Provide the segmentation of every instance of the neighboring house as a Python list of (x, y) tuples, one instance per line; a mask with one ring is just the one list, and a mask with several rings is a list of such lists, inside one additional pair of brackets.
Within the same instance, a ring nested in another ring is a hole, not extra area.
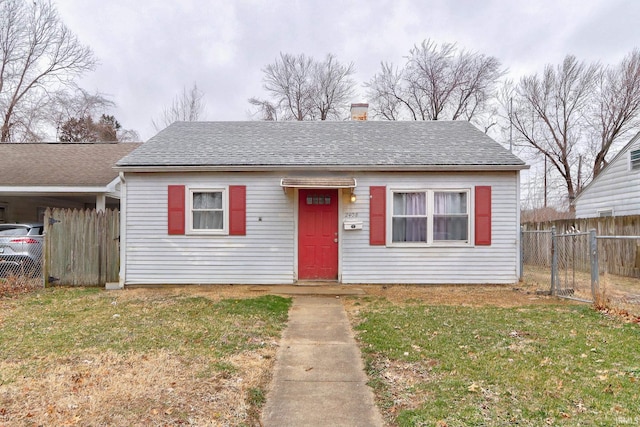
[(638, 133), (610, 162), (579, 194), (573, 202), (575, 209), (575, 218), (636, 215), (640, 214), (640, 133)]
[(113, 169), (115, 162), (141, 145), (138, 143), (1, 143), (0, 148), (0, 223), (42, 221), (46, 207), (71, 208), (92, 208), (119, 207), (120, 181), (118, 172)]
[(526, 164), (469, 123), (462, 121), (405, 122), (375, 121), (311, 122), (176, 122), (117, 163), (116, 169), (124, 173), (121, 218), (121, 284), (287, 284), (309, 281), (336, 281), (342, 283), (514, 283), (519, 277), (519, 174)]

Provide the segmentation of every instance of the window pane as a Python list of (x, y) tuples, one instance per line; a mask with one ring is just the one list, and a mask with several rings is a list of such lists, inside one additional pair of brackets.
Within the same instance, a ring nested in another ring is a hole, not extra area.
[(426, 215), (426, 193), (422, 192), (415, 192), (411, 193), (394, 193), (393, 200), (393, 215)]
[(222, 192), (210, 192), (204, 193), (193, 193), (193, 209), (222, 209)]
[(392, 227), (393, 227), (392, 236), (392, 242), (426, 242), (427, 228), (427, 223), (425, 218), (393, 218)]
[(434, 192), (434, 214), (467, 214), (467, 192)]
[(640, 169), (640, 150), (634, 150), (630, 152), (631, 166), (632, 169)]
[(197, 212), (193, 212), (193, 229), (216, 230), (222, 230), (223, 226), (223, 212), (219, 211), (201, 211)]
[(459, 241), (468, 241), (468, 217), (466, 216), (434, 216), (434, 224), (433, 237), (434, 241), (446, 241), (450, 240)]

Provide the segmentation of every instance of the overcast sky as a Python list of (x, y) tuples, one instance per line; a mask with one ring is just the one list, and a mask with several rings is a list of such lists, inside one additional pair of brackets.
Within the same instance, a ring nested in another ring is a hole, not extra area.
[[(183, 88), (197, 84), (205, 94), (207, 120), (247, 120), (250, 107), (246, 100), (252, 96), (264, 97), (261, 68), (275, 60), (279, 53), (304, 53), (319, 59), (332, 52), (343, 63), (353, 62), (357, 70), (355, 77), (359, 84), (368, 81), (378, 71), (381, 61), (400, 63), (413, 45), (429, 38), (437, 42), (456, 42), (460, 47), (497, 57), (513, 78), (542, 70), (545, 64), (559, 64), (566, 54), (574, 54), (580, 59), (616, 63), (640, 43), (638, 28), (640, 0), (434, 0), (416, 1), (394, 0), (339, 1), (221, 0), (57, 0), (57, 6), (62, 19), (81, 41), (92, 48), (101, 64), (79, 82), (85, 90), (107, 94), (118, 106), (112, 112), (124, 127), (138, 131), (143, 141), (156, 134), (151, 123)], [(354, 102), (367, 102), (362, 89)]]

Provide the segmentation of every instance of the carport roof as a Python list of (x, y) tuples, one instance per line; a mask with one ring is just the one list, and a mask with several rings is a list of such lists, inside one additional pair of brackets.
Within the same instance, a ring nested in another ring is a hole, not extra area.
[(2, 187), (16, 186), (21, 187), (36, 186), (40, 187), (49, 186), (62, 186), (85, 187), (106, 186), (118, 177), (118, 172), (113, 169), (117, 161), (138, 147), (141, 143), (1, 143), (0, 148), (0, 183)]

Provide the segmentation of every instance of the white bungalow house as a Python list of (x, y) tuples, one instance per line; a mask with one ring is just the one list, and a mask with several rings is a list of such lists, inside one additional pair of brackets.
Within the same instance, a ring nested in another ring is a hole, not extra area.
[(121, 240), (121, 285), (150, 284), (290, 284), (309, 281), (333, 281), (345, 284), (382, 283), (438, 284), (445, 283), (514, 283), (519, 278), (519, 177), (526, 164), (469, 123), (462, 121), (405, 122), (367, 121), (321, 122), (176, 122), (116, 163), (122, 177)]
[(576, 218), (635, 215), (640, 214), (640, 132), (629, 141), (611, 161), (579, 194), (574, 200)]
[(118, 160), (139, 146), (139, 143), (2, 143), (0, 147), (0, 223), (31, 222), (41, 222), (47, 207), (78, 209), (93, 208), (101, 209), (119, 207), (120, 191), (120, 176), (113, 168)]

